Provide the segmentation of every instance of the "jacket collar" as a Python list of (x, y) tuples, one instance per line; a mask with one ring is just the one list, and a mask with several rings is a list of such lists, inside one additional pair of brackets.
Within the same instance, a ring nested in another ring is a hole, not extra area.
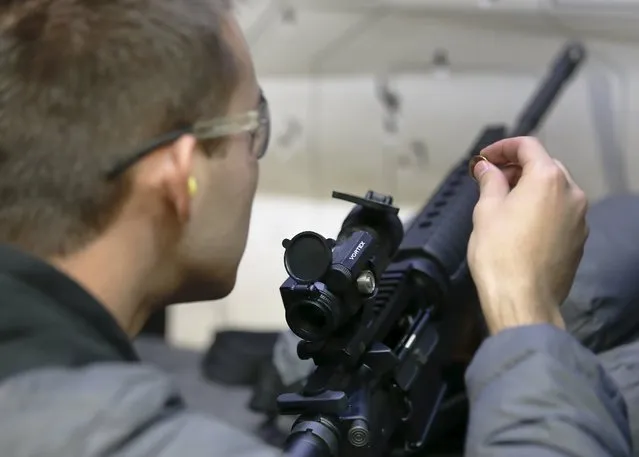
[[(111, 314), (92, 296), (77, 283), (49, 264), (7, 245), (0, 245), (0, 366), (13, 362), (17, 369), (22, 366), (34, 368), (40, 365), (63, 364), (75, 366), (87, 364), (96, 361), (139, 361), (138, 357), (129, 339)], [(14, 357), (8, 351), (8, 347), (18, 352)]]

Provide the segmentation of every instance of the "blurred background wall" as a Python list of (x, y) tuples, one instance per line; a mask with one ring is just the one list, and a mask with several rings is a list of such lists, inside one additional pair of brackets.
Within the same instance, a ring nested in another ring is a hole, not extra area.
[(248, 249), (240, 270), (236, 291), (220, 302), (174, 306), (168, 316), (169, 339), (177, 345), (198, 348), (206, 346), (217, 328), (279, 329), (285, 326), (278, 287), (285, 278), (281, 240), (306, 229), (334, 237), (351, 205), (329, 199), (332, 190), (362, 194), (369, 189), (393, 194), (404, 219), (409, 219), (434, 190), (451, 165), (460, 160), (485, 124), (513, 123), (555, 54), (567, 40), (580, 39), (589, 49), (589, 62), (554, 108), (538, 135), (552, 153), (565, 163), (593, 201), (607, 194), (639, 189), (639, 97), (639, 0), (438, 0), (238, 0), (238, 14), (251, 44), (263, 88), (272, 108), (273, 136), (270, 151), (261, 164), (261, 183), (255, 203)]

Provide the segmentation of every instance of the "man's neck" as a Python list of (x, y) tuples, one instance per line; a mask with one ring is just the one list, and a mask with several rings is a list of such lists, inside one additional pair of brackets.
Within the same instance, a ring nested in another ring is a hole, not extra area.
[(78, 252), (67, 257), (48, 259), (51, 264), (77, 282), (98, 300), (114, 317), (123, 330), (131, 337), (137, 335), (153, 311), (151, 300), (153, 295), (152, 288), (154, 284), (167, 284), (158, 277), (157, 268), (160, 262), (149, 249), (145, 250), (143, 245), (138, 244), (134, 247), (121, 242), (122, 238), (113, 239), (107, 235)]

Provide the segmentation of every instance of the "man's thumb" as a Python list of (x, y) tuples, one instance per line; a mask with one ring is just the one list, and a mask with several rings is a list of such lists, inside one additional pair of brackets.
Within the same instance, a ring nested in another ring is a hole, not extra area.
[(480, 192), (480, 198), (490, 197), (491, 198), (503, 198), (508, 195), (510, 188), (507, 178), (495, 165), (486, 160), (481, 160), (473, 167), (473, 175), (479, 184)]

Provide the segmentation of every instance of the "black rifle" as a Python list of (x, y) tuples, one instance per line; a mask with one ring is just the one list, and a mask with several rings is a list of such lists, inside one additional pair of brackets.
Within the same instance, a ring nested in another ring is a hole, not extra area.
[(297, 457), (324, 457), (405, 455), (433, 451), (438, 438), (464, 426), (467, 404), (464, 391), (463, 373), (486, 332), (466, 262), (467, 245), (472, 228), (472, 212), (478, 198), (478, 187), (468, 175), (468, 160), (484, 147), (508, 136), (528, 135), (535, 131), (565, 84), (584, 60), (586, 53), (581, 44), (569, 44), (555, 61), (550, 72), (512, 130), (500, 125), (486, 128), (465, 157), (451, 172), (405, 233), (392, 197), (370, 192), (363, 198), (334, 192), (333, 197), (357, 204), (345, 220), (336, 241), (312, 232), (304, 232), (285, 242), (285, 266), (289, 276), (280, 289), (290, 329), (303, 340), (298, 344), (298, 355), (303, 359), (312, 358), (317, 366), (300, 394), (283, 394), (277, 399), (281, 415), (299, 415), (286, 444), (285, 454)]

